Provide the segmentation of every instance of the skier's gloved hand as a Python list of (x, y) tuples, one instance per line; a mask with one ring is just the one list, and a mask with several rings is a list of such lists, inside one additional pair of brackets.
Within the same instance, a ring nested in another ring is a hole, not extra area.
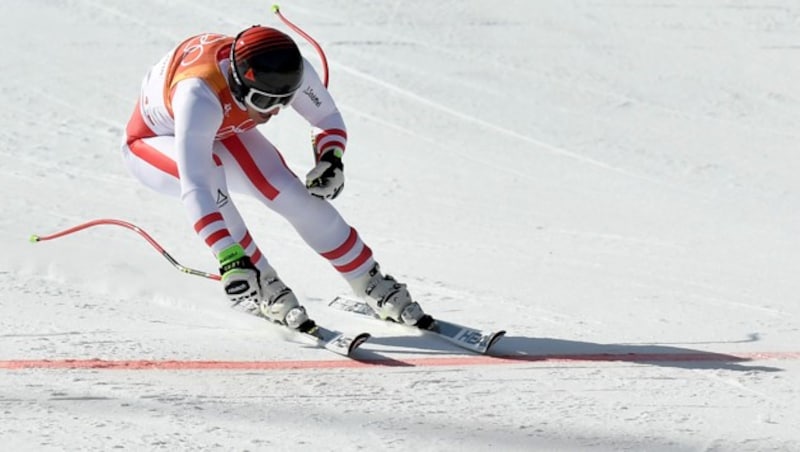
[(234, 308), (251, 313), (257, 313), (259, 309), (258, 305), (262, 292), (260, 284), (260, 273), (251, 262), (241, 245), (235, 244), (222, 251), (219, 256), (221, 280), (225, 291)]
[(342, 158), (343, 152), (342, 148), (334, 147), (323, 154), (320, 158), (317, 164), (306, 176), (306, 186), (311, 195), (325, 199), (333, 199), (337, 197), (342, 190), (344, 185), (344, 179)]

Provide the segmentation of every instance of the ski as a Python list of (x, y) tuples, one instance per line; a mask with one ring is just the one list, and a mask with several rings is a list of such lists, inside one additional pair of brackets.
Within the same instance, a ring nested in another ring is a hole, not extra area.
[(372, 336), (369, 332), (364, 332), (357, 334), (349, 334), (316, 325), (313, 329), (307, 332), (298, 332), (299, 336), (319, 347), (326, 349), (340, 355), (348, 357), (353, 357), (353, 353)]
[(364, 332), (354, 335), (328, 329), (323, 327), (317, 326), (314, 331), (307, 333), (300, 333), (303, 335), (311, 338), (315, 340), (318, 346), (343, 356), (352, 357), (354, 352), (371, 337), (370, 333)]
[[(427, 328), (420, 328), (409, 326), (409, 328), (415, 328), (425, 332), (433, 334), (461, 348), (480, 354), (488, 354), (492, 346), (506, 334), (505, 330), (487, 331), (465, 326), (439, 319), (433, 319)], [(330, 302), (329, 306), (346, 312), (350, 312), (384, 321), (369, 306), (366, 302), (359, 300), (338, 296)]]

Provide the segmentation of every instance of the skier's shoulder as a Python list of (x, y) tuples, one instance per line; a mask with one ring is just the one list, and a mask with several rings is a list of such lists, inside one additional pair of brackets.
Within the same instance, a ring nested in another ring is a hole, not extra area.
[(225, 35), (210, 33), (206, 33), (189, 37), (176, 47), (167, 75), (168, 85), (171, 88), (181, 81), (190, 78), (201, 78), (216, 91), (226, 88), (227, 84), (222, 68), (222, 64), (228, 57), (233, 38)]

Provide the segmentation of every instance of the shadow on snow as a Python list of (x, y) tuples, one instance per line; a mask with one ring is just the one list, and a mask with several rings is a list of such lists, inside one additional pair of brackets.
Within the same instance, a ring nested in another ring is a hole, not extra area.
[[(623, 362), (689, 369), (719, 369), (741, 371), (775, 372), (784, 370), (774, 367), (746, 364), (754, 358), (669, 345), (649, 344), (607, 344), (548, 338), (534, 338), (515, 336), (506, 336), (498, 341), (490, 351), (490, 356), (500, 359), (524, 362), (580, 363), (585, 362)], [(441, 356), (464, 352), (456, 347), (428, 335), (414, 336), (373, 337), (369, 343), (393, 348), (390, 353), (394, 355), (405, 353), (417, 355), (424, 354)], [(366, 361), (380, 361), (384, 364), (388, 361), (397, 366), (413, 366), (401, 359), (393, 359), (369, 350), (359, 350), (359, 359)]]

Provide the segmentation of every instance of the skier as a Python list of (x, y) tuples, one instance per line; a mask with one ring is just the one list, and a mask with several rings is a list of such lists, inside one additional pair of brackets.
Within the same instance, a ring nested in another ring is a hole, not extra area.
[[(125, 165), (134, 177), (155, 191), (180, 199), (191, 224), (219, 261), (222, 285), (233, 307), (301, 331), (313, 331), (315, 324), (253, 240), (229, 192), (252, 196), (288, 220), (308, 245), (328, 261), (348, 281), (356, 295), (362, 298), (383, 318), (412, 325), (429, 318), (412, 299), (405, 285), (382, 273), (369, 247), (329, 202), (340, 194), (344, 185), (343, 159), (347, 138), (344, 121), (333, 100), (310, 63), (301, 54), (295, 42), (284, 33), (271, 27), (251, 26), (234, 37), (208, 33), (188, 38), (164, 56), (144, 77), (138, 101), (128, 125), (122, 149)], [(256, 128), (290, 106), (314, 127), (315, 164), (302, 183), (286, 164), (276, 147)]]

